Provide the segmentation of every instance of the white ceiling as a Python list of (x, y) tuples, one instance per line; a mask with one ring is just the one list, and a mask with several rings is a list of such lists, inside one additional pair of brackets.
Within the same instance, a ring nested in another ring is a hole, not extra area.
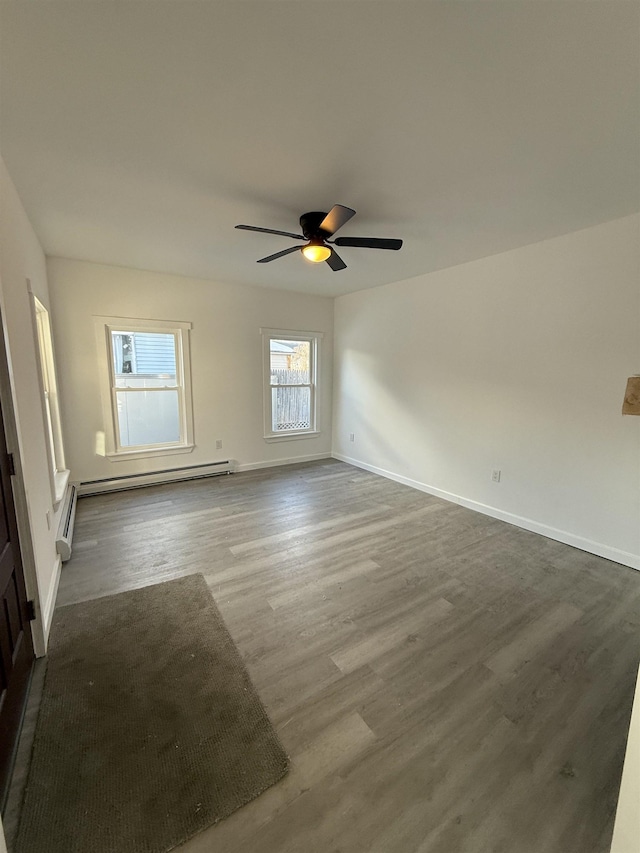
[[(16, 0), (2, 4), (0, 149), (47, 254), (213, 279), (336, 295), (410, 277), (538, 241), (632, 213), (640, 207), (640, 6), (634, 2), (420, 2), (357, 0), (267, 0), (110, 2)], [(296, 254), (263, 266), (254, 261), (295, 243), (286, 238), (233, 230), (238, 222), (297, 232), (301, 212), (329, 209), (335, 201), (357, 209), (340, 236), (403, 237), (401, 252), (345, 248), (340, 251), (349, 269), (334, 274), (325, 264), (311, 265)]]

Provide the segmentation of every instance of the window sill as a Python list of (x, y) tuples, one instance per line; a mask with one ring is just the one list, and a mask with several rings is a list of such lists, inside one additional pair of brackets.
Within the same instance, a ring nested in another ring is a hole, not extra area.
[(60, 471), (56, 471), (54, 475), (54, 487), (55, 491), (54, 495), (53, 508), (56, 511), (64, 497), (70, 476), (70, 469), (65, 469)]
[(269, 443), (286, 441), (294, 439), (314, 438), (319, 436), (322, 433), (318, 430), (310, 430), (312, 431), (296, 432), (290, 432), (282, 434), (272, 435), (265, 435), (264, 440)]
[(125, 461), (131, 459), (155, 457), (191, 453), (195, 447), (194, 443), (185, 445), (175, 446), (161, 448), (158, 447), (141, 450), (121, 451), (108, 452), (104, 455), (112, 462)]

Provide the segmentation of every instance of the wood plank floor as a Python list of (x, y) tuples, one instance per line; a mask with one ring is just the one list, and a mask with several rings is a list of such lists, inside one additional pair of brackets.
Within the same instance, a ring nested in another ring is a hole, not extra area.
[[(194, 572), (203, 572), (293, 764), (286, 779), (231, 817), (181, 846), (181, 853), (551, 853), (604, 853), (609, 849), (640, 648), (640, 573), (443, 501), (334, 460), (318, 462), (79, 500), (73, 556), (63, 569), (58, 605), (88, 599)], [(24, 748), (15, 777), (25, 777)]]

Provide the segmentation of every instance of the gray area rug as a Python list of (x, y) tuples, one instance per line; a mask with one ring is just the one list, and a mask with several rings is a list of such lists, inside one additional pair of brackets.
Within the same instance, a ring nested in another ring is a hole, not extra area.
[(16, 853), (157, 853), (168, 851), (250, 801), (286, 774), (289, 762), (201, 574), (57, 609), (51, 635), (46, 681), (38, 719), (24, 803), (15, 846)]

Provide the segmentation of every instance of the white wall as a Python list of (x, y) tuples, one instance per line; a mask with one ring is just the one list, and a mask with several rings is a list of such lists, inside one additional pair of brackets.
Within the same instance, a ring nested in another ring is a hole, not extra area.
[(616, 812), (616, 816), (610, 853), (637, 853), (640, 848), (640, 811), (637, 807), (640, 803), (640, 674), (637, 679), (624, 764)]
[(16, 502), (21, 518), (20, 529), (28, 594), (38, 600), (42, 611), (34, 627), (34, 638), (37, 654), (44, 654), (60, 572), (60, 562), (54, 545), (59, 518), (54, 510), (46, 445), (46, 436), (37, 369), (37, 346), (33, 331), (28, 280), (34, 293), (45, 307), (49, 308), (49, 301), (45, 257), (2, 160), (0, 160), (0, 297), (11, 384), (3, 396), (3, 406), (13, 410), (18, 435), (12, 435), (11, 423), (7, 425), (9, 448), (19, 454), (23, 490), (18, 483)]
[[(54, 335), (68, 459), (75, 480), (84, 481), (234, 458), (243, 466), (255, 466), (329, 455), (331, 446), (331, 407), (333, 303), (332, 299), (133, 270), (52, 257), (48, 261)], [(195, 449), (191, 454), (113, 462), (96, 452), (96, 435), (104, 429), (97, 375), (97, 357), (93, 317), (103, 315), (192, 322), (191, 340)], [(263, 439), (262, 351), (260, 327), (323, 332), (321, 363), (320, 436), (269, 443)], [(223, 440), (223, 450), (215, 450), (215, 441)]]
[[(640, 217), (636, 215), (506, 253), (398, 283), (337, 298), (335, 305), (334, 455), (575, 545), (640, 569), (640, 418), (620, 415), (627, 377), (640, 371)], [(491, 469), (502, 469), (501, 483), (491, 482)]]

